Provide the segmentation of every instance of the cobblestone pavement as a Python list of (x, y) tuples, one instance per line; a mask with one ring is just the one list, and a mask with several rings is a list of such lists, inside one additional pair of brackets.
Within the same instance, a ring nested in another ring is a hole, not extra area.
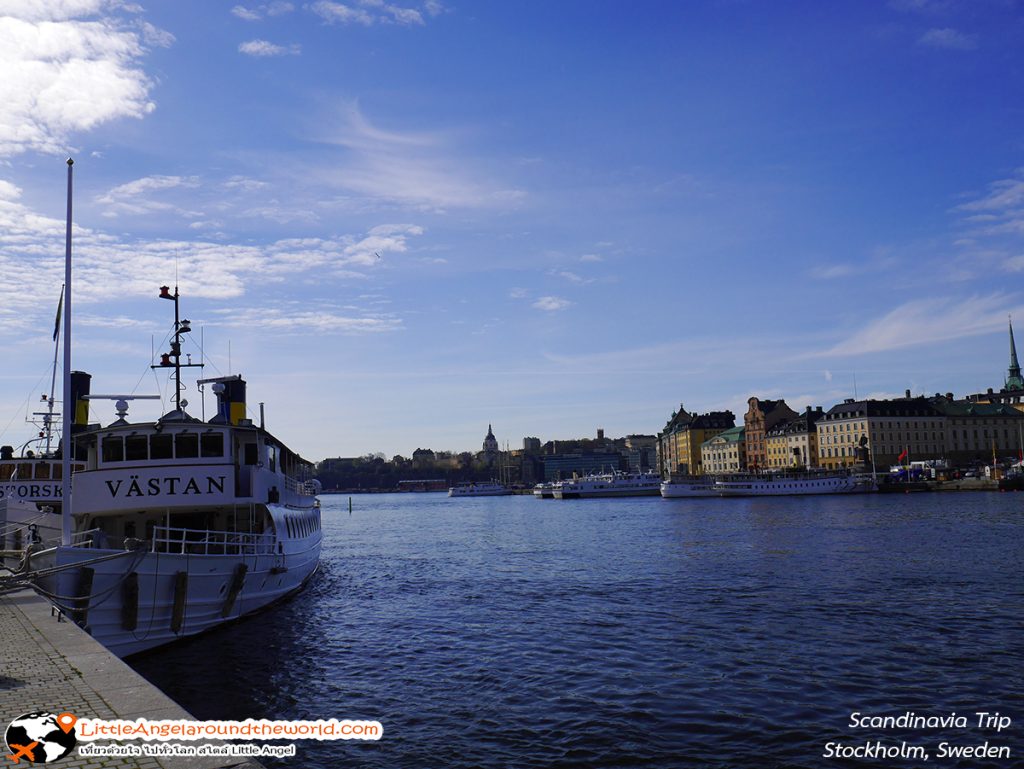
[[(49, 603), (29, 589), (0, 597), (0, 731), (21, 714), (34, 711), (70, 712), (79, 717), (114, 719), (192, 719), (192, 716), (73, 623), (58, 620)], [(248, 759), (172, 758), (158, 757), (81, 757), (75, 750), (69, 757), (52, 764), (59, 769), (215, 769), (230, 766), (239, 769), (261, 769), (261, 765)], [(7, 746), (0, 738), (0, 760), (6, 764)]]

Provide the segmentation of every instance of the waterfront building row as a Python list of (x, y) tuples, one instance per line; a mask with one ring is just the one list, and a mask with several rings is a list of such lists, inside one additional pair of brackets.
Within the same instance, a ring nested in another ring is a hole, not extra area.
[(1024, 384), (1010, 324), (1010, 363), (1003, 389), (955, 399), (952, 393), (913, 397), (908, 389), (902, 399), (847, 399), (829, 409), (806, 407), (800, 415), (783, 401), (750, 397), (742, 426), (738, 426), (731, 411), (690, 414), (680, 405), (657, 438), (658, 464), (663, 476), (712, 474), (794, 468), (842, 469), (856, 464), (885, 469), (901, 460), (943, 459), (956, 465), (1024, 454)]

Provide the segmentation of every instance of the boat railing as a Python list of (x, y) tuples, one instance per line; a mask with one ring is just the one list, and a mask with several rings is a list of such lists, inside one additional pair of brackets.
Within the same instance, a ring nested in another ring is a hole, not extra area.
[(164, 527), (154, 527), (152, 546), (153, 552), (177, 554), (212, 555), (261, 555), (276, 554), (276, 539), (272, 533), (255, 533)]
[(94, 528), (72, 533), (71, 546), (79, 548), (93, 548), (101, 546), (101, 540), (104, 536), (104, 532), (98, 528)]

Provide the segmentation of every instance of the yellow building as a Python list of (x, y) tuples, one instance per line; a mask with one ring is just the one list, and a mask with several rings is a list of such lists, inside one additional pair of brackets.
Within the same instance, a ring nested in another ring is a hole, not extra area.
[(658, 438), (658, 449), (659, 465), (663, 477), (670, 477), (674, 475), (698, 475), (703, 473), (701, 446), (705, 441), (735, 425), (735, 415), (730, 411), (714, 412), (698, 415), (692, 415), (686, 412), (681, 405), (679, 411), (673, 415)]
[(804, 413), (793, 419), (780, 424), (767, 432), (765, 437), (766, 465), (771, 469), (814, 468), (818, 467), (818, 438), (816, 423), (825, 415), (821, 406), (813, 410), (808, 406)]
[(922, 397), (911, 398), (909, 390), (903, 399), (855, 401), (851, 398), (829, 410), (816, 424), (819, 461), (822, 467), (832, 469), (850, 466), (857, 463), (874, 464), (877, 469), (883, 469), (897, 462), (899, 456), (905, 449), (911, 459), (928, 459), (941, 458), (945, 455), (946, 431), (946, 418), (929, 400)]

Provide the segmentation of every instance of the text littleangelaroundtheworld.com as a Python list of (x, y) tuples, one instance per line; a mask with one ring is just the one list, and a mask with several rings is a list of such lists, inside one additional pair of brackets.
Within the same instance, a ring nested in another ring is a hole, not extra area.
[(175, 739), (181, 740), (218, 739), (249, 739), (379, 740), (383, 734), (381, 722), (358, 720), (276, 721), (272, 720), (218, 721), (162, 720), (139, 719), (132, 721), (81, 718), (76, 725), (76, 736), (79, 740), (130, 739), (165, 741)]

